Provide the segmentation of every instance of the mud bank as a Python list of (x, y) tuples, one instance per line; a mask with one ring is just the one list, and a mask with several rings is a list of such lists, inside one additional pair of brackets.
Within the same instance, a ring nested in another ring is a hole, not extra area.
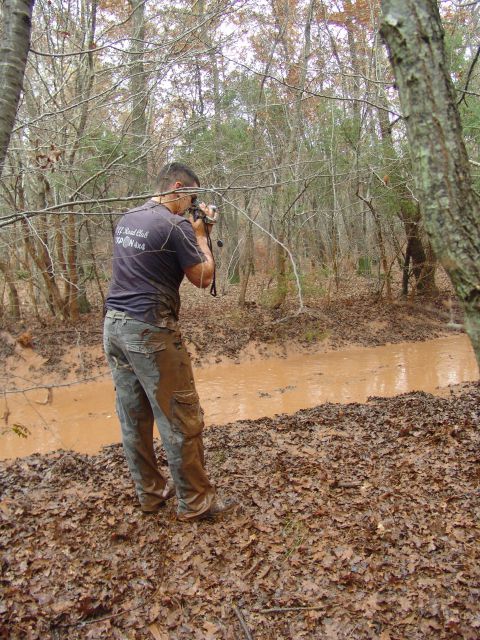
[(208, 470), (223, 493), (237, 498), (242, 506), (224, 523), (178, 523), (173, 502), (161, 514), (147, 518), (138, 512), (120, 446), (114, 444), (95, 456), (69, 453), (38, 455), (0, 465), (1, 500), (0, 504), (3, 601), (0, 605), (0, 637), (5, 638), (90, 638), (231, 639), (243, 637), (239, 613), (255, 639), (325, 638), (329, 640), (346, 638), (390, 640), (436, 638), (478, 639), (480, 627), (478, 604), (480, 593), (479, 501), (480, 386), (477, 382), (444, 399), (420, 393), (347, 405), (328, 404), (289, 416), (238, 422), (208, 430), (205, 437)]
[[(327, 351), (349, 348), (353, 346), (371, 347), (392, 343), (422, 341), (456, 333), (452, 326), (461, 326), (462, 317), (457, 300), (447, 291), (436, 299), (388, 302), (371, 295), (361, 294), (316, 301), (299, 314), (295, 305), (291, 304), (280, 310), (271, 310), (251, 301), (243, 310), (238, 308), (234, 290), (217, 298), (207, 297), (187, 286), (182, 289), (183, 300), (180, 326), (188, 347), (197, 366), (203, 366), (227, 360), (277, 356), (283, 355), (293, 348), (301, 352), (309, 352), (313, 349)], [(42, 322), (31, 318), (5, 327), (6, 331), (0, 334), (0, 371), (9, 361), (9, 356), (18, 357), (15, 340), (30, 346), (42, 360), (40, 371), (44, 377), (58, 376), (65, 378), (74, 373), (77, 378), (96, 374), (106, 363), (101, 349), (103, 320), (100, 310), (82, 316), (77, 326), (52, 318)], [(5, 374), (10, 377), (16, 373), (7, 366)], [(361, 283), (355, 283), (355, 287), (363, 291)]]

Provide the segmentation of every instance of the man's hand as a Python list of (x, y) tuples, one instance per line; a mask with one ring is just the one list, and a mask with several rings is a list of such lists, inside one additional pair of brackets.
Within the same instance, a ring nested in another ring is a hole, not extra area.
[(210, 233), (213, 226), (217, 222), (218, 211), (215, 207), (209, 206), (208, 207), (205, 203), (201, 203), (197, 206), (207, 215), (208, 219), (202, 218), (193, 219), (193, 216), (189, 216), (189, 218), (195, 233), (198, 236), (207, 236), (207, 231), (206, 227), (208, 227), (208, 232)]

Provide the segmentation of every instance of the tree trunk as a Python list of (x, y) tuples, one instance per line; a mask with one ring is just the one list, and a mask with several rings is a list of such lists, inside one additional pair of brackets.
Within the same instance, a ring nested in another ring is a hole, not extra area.
[(147, 130), (147, 121), (146, 112), (148, 100), (148, 86), (144, 63), (145, 47), (145, 2), (141, 0), (129, 0), (132, 11), (132, 26), (130, 47), (131, 51), (131, 70), (130, 89), (132, 98), (131, 109), (131, 118), (129, 134), (136, 157), (130, 189), (131, 194), (141, 192), (146, 187), (147, 179), (147, 158), (146, 154)]
[(435, 259), (427, 249), (425, 249), (419, 234), (419, 219), (416, 221), (404, 217), (404, 222), (407, 238), (407, 249), (412, 262), (412, 269), (415, 280), (415, 292), (424, 295), (436, 295), (438, 291), (435, 281)]
[(276, 287), (273, 295), (272, 308), (277, 309), (281, 307), (286, 298), (288, 288), (287, 285), (287, 276), (286, 271), (287, 255), (282, 245), (285, 239), (282, 231), (277, 238), (280, 242), (275, 243), (275, 265)]
[(239, 263), (239, 272), (240, 278), (239, 289), (238, 306), (242, 308), (245, 306), (247, 288), (250, 276), (253, 272), (253, 253), (254, 249), (252, 223), (247, 221), (244, 228), (245, 241), (244, 246), (241, 252)]
[(405, 299), (408, 294), (408, 287), (410, 272), (410, 268), (411, 252), (410, 243), (408, 240), (406, 250), (404, 262), (402, 270), (402, 295)]
[(64, 303), (54, 276), (54, 271), (50, 256), (48, 249), (42, 246), (39, 251), (32, 239), (32, 232), (26, 220), (22, 222), (22, 227), (24, 231), (24, 237), (25, 249), (28, 255), (37, 268), (43, 279), (45, 290), (45, 298), (50, 311), (54, 315), (60, 313), (64, 318)]
[[(390, 268), (388, 264), (386, 249), (382, 226), (381, 219), (377, 211), (373, 205), (371, 199), (363, 197), (360, 191), (360, 185), (358, 185), (357, 191), (357, 195), (367, 206), (372, 214), (375, 225), (377, 244), (380, 256), (380, 264), (384, 272), (384, 281), (386, 289), (386, 297), (388, 301), (392, 301), (391, 283)], [(379, 294), (383, 290), (383, 285), (379, 285)], [(379, 269), (379, 275), (381, 280), (381, 273)]]
[[(296, 65), (291, 64), (291, 69), (298, 66), (299, 72), (299, 78), (287, 141), (280, 158), (279, 166), (283, 167), (279, 172), (279, 182), (285, 184), (293, 177), (297, 177), (300, 170), (298, 146), (302, 134), (304, 115), (302, 109), (303, 105), (302, 101), (307, 79), (309, 62), (311, 50), (311, 28), (316, 0), (310, 0), (307, 9), (307, 16), (304, 28), (304, 41), (300, 59)], [(301, 194), (290, 193), (288, 187), (284, 186), (276, 189), (276, 204), (280, 216), (276, 228), (276, 237), (282, 244), (277, 243), (275, 248), (276, 290), (274, 296), (273, 308), (279, 308), (285, 302), (288, 290), (287, 281), (287, 266), (288, 254), (282, 245), (288, 242), (287, 231), (287, 221), (295, 203)], [(291, 159), (296, 156), (294, 164)], [(300, 284), (298, 281), (296, 286), (300, 288)], [(292, 167), (294, 175), (292, 177)]]
[(102, 310), (105, 306), (105, 296), (102, 285), (99, 275), (96, 261), (96, 257), (94, 245), (90, 228), (90, 224), (87, 219), (85, 227), (88, 240), (88, 244), (90, 255), (92, 262), (92, 268), (94, 276), (102, 302)]
[[(385, 170), (389, 174), (390, 186), (398, 196), (398, 206), (396, 206), (396, 212), (403, 224), (408, 245), (411, 249), (410, 256), (412, 264), (412, 270), (415, 280), (415, 292), (424, 295), (436, 295), (438, 291), (434, 278), (435, 271), (428, 262), (421, 231), (422, 230), (420, 209), (405, 186), (405, 177), (403, 170), (397, 174), (389, 168), (394, 160), (397, 165), (400, 160), (394, 145), (390, 123), (387, 112), (379, 110), (378, 117), (382, 142), (383, 158), (386, 163)], [(378, 92), (380, 100), (386, 105), (387, 101), (384, 89), (380, 88)], [(408, 290), (408, 279), (406, 285)]]
[[(75, 141), (68, 157), (68, 165), (73, 168), (75, 159), (80, 150), (81, 144), (87, 125), (89, 109), (89, 102), (94, 82), (95, 74), (93, 55), (94, 47), (98, 4), (96, 0), (90, 2), (90, 15), (84, 14), (85, 26), (86, 30), (88, 21), (88, 33), (84, 33), (89, 53), (84, 54), (84, 65), (79, 66), (77, 80), (77, 92), (78, 98), (84, 101), (80, 112), (80, 116), (76, 131)], [(78, 259), (77, 222), (75, 213), (69, 213), (65, 227), (66, 245), (66, 262), (68, 276), (66, 280), (65, 303), (64, 315), (74, 322), (79, 319), (80, 307), (80, 290), (79, 271), (81, 267)], [(83, 301), (83, 305), (88, 304)]]
[(462, 135), (462, 130), (453, 86), (449, 74), (444, 45), (444, 35), (437, 4), (434, 0), (382, 0), (383, 15), (381, 32), (388, 46), (390, 59), (395, 75), (405, 119), (412, 157), (412, 166), (417, 178), (422, 213), (426, 229), (437, 257), (448, 273), (464, 308), (466, 329), (471, 339), (477, 360), (480, 366), (480, 223), (479, 200), (472, 187), (468, 158)]
[(21, 318), (20, 303), (18, 292), (16, 288), (14, 278), (8, 258), (6, 261), (0, 260), (0, 271), (4, 273), (5, 282), (8, 288), (9, 296), (9, 305), (10, 309), (9, 314), (13, 320), (17, 321)]
[(22, 88), (27, 57), (30, 46), (31, 20), (34, 0), (3, 0), (3, 27), (1, 36), (0, 57), (0, 177), (2, 174), (6, 156), (15, 119)]

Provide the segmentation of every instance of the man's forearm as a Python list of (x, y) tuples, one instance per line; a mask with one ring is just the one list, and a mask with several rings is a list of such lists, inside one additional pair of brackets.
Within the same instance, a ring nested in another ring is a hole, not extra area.
[(205, 257), (205, 261), (185, 269), (185, 273), (190, 281), (196, 286), (200, 288), (206, 288), (211, 284), (215, 269), (215, 265), (212, 253), (208, 246), (207, 237), (196, 233), (196, 237), (198, 245)]

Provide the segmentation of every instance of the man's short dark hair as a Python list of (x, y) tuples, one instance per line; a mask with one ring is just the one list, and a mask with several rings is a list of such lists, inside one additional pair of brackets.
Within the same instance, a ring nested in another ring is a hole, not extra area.
[(157, 186), (160, 192), (164, 192), (168, 191), (170, 186), (177, 181), (182, 182), (185, 187), (189, 187), (200, 186), (200, 180), (193, 170), (185, 164), (177, 162), (171, 162), (163, 166), (158, 175), (157, 182)]

